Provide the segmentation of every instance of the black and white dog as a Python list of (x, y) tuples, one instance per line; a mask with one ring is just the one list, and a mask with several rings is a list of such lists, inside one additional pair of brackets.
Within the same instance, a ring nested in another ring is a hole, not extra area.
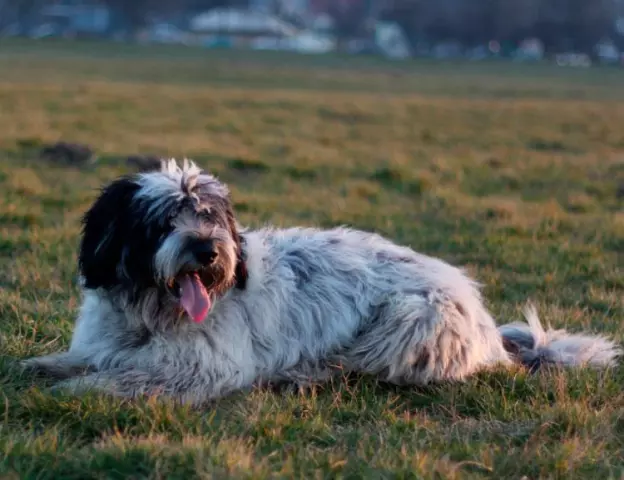
[(268, 382), (292, 382), (300, 385), (323, 381), (339, 371), (368, 373), (390, 383), (419, 385), (450, 380), (461, 380), (478, 371), (502, 364), (520, 363), (534, 369), (544, 362), (556, 365), (606, 367), (614, 365), (622, 349), (607, 338), (543, 329), (533, 309), (527, 309), (527, 322), (497, 326), (483, 304), (477, 285), (458, 268), (395, 244), (375, 234), (340, 227), (326, 231), (308, 228), (241, 230), (235, 219), (227, 186), (186, 159), (182, 165), (168, 159), (160, 170), (121, 178), (106, 186), (85, 216), (79, 261), (84, 296), (69, 351), (24, 361), (25, 366), (64, 379), (57, 386), (76, 394), (91, 389), (125, 397), (157, 394), (194, 404), (222, 396), (236, 390)]

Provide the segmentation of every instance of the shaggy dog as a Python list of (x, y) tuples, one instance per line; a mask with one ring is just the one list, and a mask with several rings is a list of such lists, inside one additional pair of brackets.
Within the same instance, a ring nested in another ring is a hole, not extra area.
[(293, 382), (299, 386), (326, 380), (339, 371), (371, 374), (386, 382), (404, 385), (459, 380), (496, 365), (518, 363), (534, 369), (543, 364), (603, 367), (613, 366), (622, 349), (607, 338), (543, 329), (533, 309), (527, 310), (527, 322), (497, 326), (483, 304), (477, 285), (460, 270), (438, 259), (427, 257), (373, 234), (341, 227), (326, 231), (309, 228), (243, 230), (237, 225), (226, 185), (187, 160), (182, 166), (171, 160), (163, 162), (162, 169), (121, 178), (106, 186), (85, 216), (78, 260), (84, 296), (69, 351), (24, 361), (24, 366), (64, 379), (56, 385), (77, 395), (90, 389), (124, 397), (161, 395), (194, 405), (245, 388), (269, 382)]

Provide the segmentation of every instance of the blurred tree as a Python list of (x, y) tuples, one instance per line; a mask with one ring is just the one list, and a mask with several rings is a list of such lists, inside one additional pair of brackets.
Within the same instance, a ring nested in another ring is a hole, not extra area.
[(19, 0), (16, 2), (15, 15), (19, 33), (23, 35), (27, 35), (31, 29), (35, 27), (37, 23), (36, 21), (39, 11), (43, 4), (42, 0)]
[(103, 0), (110, 10), (111, 18), (111, 25), (110, 27), (111, 33), (121, 32), (132, 35), (136, 33), (139, 29), (145, 25), (148, 13), (150, 0)]
[(616, 2), (612, 0), (542, 0), (537, 21), (534, 27), (535, 36), (541, 39), (544, 43), (547, 51), (554, 52), (567, 50), (591, 54), (596, 44), (601, 38), (612, 36), (614, 32), (616, 13)]
[(364, 33), (365, 24), (367, 15), (367, 6), (365, 2), (348, 2), (336, 0), (329, 4), (327, 13), (332, 19), (334, 23), (334, 29), (337, 39), (339, 49), (343, 50), (345, 41), (358, 36)]
[(427, 0), (389, 0), (381, 11), (380, 15), (380, 19), (387, 21), (396, 22), (403, 30), (408, 40), (414, 45), (422, 40), (424, 28), (423, 15), (426, 9)]
[(455, 40), (468, 47), (485, 44), (491, 40), (517, 43), (528, 37), (536, 37), (543, 41), (548, 52), (570, 49), (590, 53), (596, 43), (602, 38), (614, 35), (617, 0), (434, 0), (389, 0), (382, 14), (382, 19), (396, 22), (403, 28), (412, 45), (423, 40), (428, 43)]
[(569, 0), (571, 4), (567, 21), (567, 35), (570, 39), (574, 49), (586, 53), (593, 54), (594, 47), (602, 38), (613, 36), (615, 28), (616, 6), (614, 0)]

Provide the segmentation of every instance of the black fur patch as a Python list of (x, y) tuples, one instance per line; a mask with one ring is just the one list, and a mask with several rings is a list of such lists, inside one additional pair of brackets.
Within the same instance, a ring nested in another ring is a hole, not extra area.
[(83, 217), (83, 233), (79, 254), (79, 268), (85, 280), (85, 287), (92, 289), (99, 288), (109, 289), (121, 284), (134, 290), (141, 289), (153, 285), (154, 274), (153, 267), (153, 258), (160, 244), (173, 228), (166, 222), (146, 222), (147, 206), (133, 200), (140, 187), (132, 177), (124, 177), (110, 184), (102, 190), (100, 195)]
[[(129, 293), (131, 299), (148, 288), (156, 286), (153, 260), (162, 243), (174, 229), (173, 221), (181, 211), (198, 208), (188, 196), (181, 201), (173, 196), (170, 204), (166, 204), (156, 215), (150, 210), (153, 206), (148, 199), (136, 198), (141, 187), (136, 176), (127, 176), (117, 180), (102, 189), (99, 196), (83, 218), (83, 232), (79, 255), (79, 267), (84, 280), (84, 286), (91, 289), (102, 288), (107, 289), (120, 288)], [(187, 193), (200, 194), (201, 204), (210, 205), (210, 209), (198, 209), (195, 213), (208, 223), (228, 228), (236, 245), (237, 261), (235, 272), (235, 287), (245, 289), (248, 276), (242, 245), (243, 239), (239, 234), (229, 199), (186, 186)]]
[(237, 256), (237, 262), (235, 270), (236, 284), (236, 288), (243, 290), (245, 289), (247, 284), (248, 278), (248, 272), (246, 263), (245, 254), (243, 248), (245, 241), (244, 237), (242, 235), (238, 235), (239, 241), (239, 248)]

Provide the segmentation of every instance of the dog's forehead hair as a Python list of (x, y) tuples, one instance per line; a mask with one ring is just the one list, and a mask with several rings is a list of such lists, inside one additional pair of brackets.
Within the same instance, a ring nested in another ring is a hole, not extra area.
[(193, 204), (197, 210), (210, 209), (211, 205), (205, 201), (211, 197), (221, 199), (227, 198), (229, 194), (228, 188), (215, 177), (203, 171), (192, 161), (185, 159), (181, 167), (173, 158), (163, 162), (161, 171), (142, 173), (138, 175), (138, 182), (141, 187), (135, 198), (149, 202), (148, 215), (165, 216), (171, 209), (178, 208), (185, 204)]

